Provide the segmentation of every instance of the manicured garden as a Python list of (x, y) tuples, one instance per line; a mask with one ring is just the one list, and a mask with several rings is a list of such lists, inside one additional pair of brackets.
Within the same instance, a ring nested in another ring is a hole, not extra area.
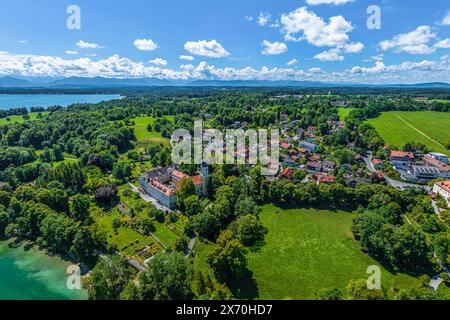
[(113, 223), (114, 219), (121, 219), (122, 217), (117, 210), (115, 213), (107, 215), (98, 219), (97, 221), (105, 233), (108, 244), (115, 246), (119, 252), (125, 255), (142, 260), (145, 258), (138, 255), (139, 252), (145, 248), (152, 246), (156, 249), (161, 249), (159, 245), (150, 237), (145, 237), (130, 228), (122, 226), (116, 229), (113, 228)]

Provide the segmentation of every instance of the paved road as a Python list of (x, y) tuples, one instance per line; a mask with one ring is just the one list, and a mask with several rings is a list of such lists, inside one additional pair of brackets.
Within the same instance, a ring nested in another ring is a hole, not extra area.
[[(431, 191), (431, 187), (410, 183), (409, 183), (402, 181), (395, 180), (389, 177), (384, 173), (380, 171), (380, 172), (388, 183), (390, 185), (398, 189), (413, 188), (422, 188), (429, 192)], [(372, 172), (374, 172), (379, 171), (374, 168), (372, 161), (373, 157), (370, 153), (368, 157), (364, 157), (364, 160), (366, 164), (367, 169)]]
[(431, 203), (436, 215), (440, 216), (441, 213), (439, 208), (436, 203), (433, 199), (431, 199)]
[(189, 257), (189, 256), (193, 250), (194, 246), (198, 236), (196, 233), (193, 237), (194, 238), (191, 238), (189, 242), (188, 247), (187, 254), (186, 252), (185, 258)]
[[(398, 189), (411, 188), (409, 187), (418, 188), (424, 188), (427, 192), (431, 192), (431, 187), (427, 186), (419, 185), (398, 181), (390, 178), (382, 172), (381, 173), (383, 176), (390, 185)], [(436, 290), (443, 281), (438, 274), (430, 280), (429, 286), (435, 290)], [(378, 171), (373, 167), (372, 160), (372, 154), (369, 154), (369, 156), (364, 158), (364, 160), (369, 171), (373, 172)], [(436, 214), (439, 216), (440, 212), (437, 206), (432, 199), (432, 204)], [(440, 263), (442, 269), (450, 274), (446, 266)], [(409, 219), (406, 215), (402, 215), (407, 219), (408, 224), (413, 225)], [(436, 258), (438, 257), (433, 253)]]
[(146, 270), (146, 269), (141, 263), (136, 260), (128, 258), (126, 258), (126, 261), (132, 266), (140, 272), (142, 272)]
[(171, 211), (170, 209), (162, 205), (155, 199), (148, 195), (144, 193), (138, 188), (131, 183), (128, 184), (131, 186), (133, 192), (138, 193), (142, 199), (149, 203), (151, 203), (158, 209), (162, 211), (167, 212)]
[[(146, 269), (139, 261), (126, 257), (125, 258), (121, 253), (117, 252), (115, 253), (123, 257), (124, 257), (127, 262), (129, 264), (139, 271), (140, 272), (145, 271)], [(103, 253), (97, 250), (95, 250), (95, 252), (100, 258), (104, 260), (110, 264), (111, 261), (109, 257)]]

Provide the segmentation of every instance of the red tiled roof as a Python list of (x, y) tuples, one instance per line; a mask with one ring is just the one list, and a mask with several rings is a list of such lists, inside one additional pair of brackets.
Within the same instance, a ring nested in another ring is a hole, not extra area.
[(198, 185), (202, 184), (202, 179), (200, 175), (195, 175), (197, 176), (194, 176), (191, 178), (193, 183), (195, 184), (193, 185)]
[(442, 188), (448, 192), (450, 192), (450, 181), (444, 181), (440, 182), (438, 182), (435, 184)]
[(158, 190), (164, 194), (169, 197), (174, 195), (175, 194), (175, 190), (172, 189), (165, 186), (159, 182), (153, 179), (150, 179), (150, 182), (147, 184), (153, 188)]
[(379, 164), (383, 164), (381, 160), (377, 159), (373, 159), (372, 162), (372, 163), (376, 165)]
[(189, 178), (189, 176), (178, 170), (173, 170), (172, 175), (173, 175), (178, 178), (181, 179)]
[(414, 154), (412, 152), (396, 151), (391, 151), (390, 156), (391, 157), (407, 158), (414, 159)]
[(448, 165), (443, 162), (433, 158), (429, 156), (424, 156), (423, 159), (424, 161), (433, 166), (437, 168), (442, 171), (450, 171), (450, 165)]
[(320, 183), (334, 183), (335, 181), (335, 176), (331, 175), (317, 173), (313, 175), (314, 179)]
[(284, 169), (279, 175), (279, 177), (291, 178), (293, 176), (294, 172), (292, 169), (288, 168)]
[(379, 171), (375, 171), (375, 175), (380, 179), (384, 179), (384, 177)]

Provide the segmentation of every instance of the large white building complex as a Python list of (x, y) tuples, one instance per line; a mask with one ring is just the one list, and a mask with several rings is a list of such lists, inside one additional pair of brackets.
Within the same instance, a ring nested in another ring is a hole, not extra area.
[(161, 204), (171, 209), (175, 209), (177, 200), (176, 192), (179, 188), (183, 179), (191, 179), (195, 187), (197, 195), (201, 197), (207, 195), (209, 175), (208, 165), (204, 162), (201, 165), (199, 174), (194, 176), (189, 176), (178, 170), (176, 166), (173, 166), (161, 168), (157, 168), (141, 175), (139, 182), (142, 190), (155, 199)]
[(434, 194), (438, 194), (444, 198), (447, 202), (447, 206), (449, 206), (450, 208), (450, 181), (441, 181), (443, 182), (439, 182), (435, 183), (433, 190)]

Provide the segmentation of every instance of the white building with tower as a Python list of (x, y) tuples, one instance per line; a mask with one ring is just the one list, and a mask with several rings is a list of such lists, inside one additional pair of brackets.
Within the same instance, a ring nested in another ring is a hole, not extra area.
[(161, 168), (157, 168), (151, 171), (142, 174), (139, 179), (141, 189), (147, 194), (158, 201), (162, 205), (171, 209), (176, 208), (177, 197), (176, 195), (177, 189), (181, 188), (181, 181), (185, 179), (190, 179), (193, 183), (196, 190), (196, 194), (200, 197), (204, 197), (208, 195), (209, 169), (207, 163), (203, 161), (200, 167), (200, 174), (190, 176), (182, 172), (175, 166)]

